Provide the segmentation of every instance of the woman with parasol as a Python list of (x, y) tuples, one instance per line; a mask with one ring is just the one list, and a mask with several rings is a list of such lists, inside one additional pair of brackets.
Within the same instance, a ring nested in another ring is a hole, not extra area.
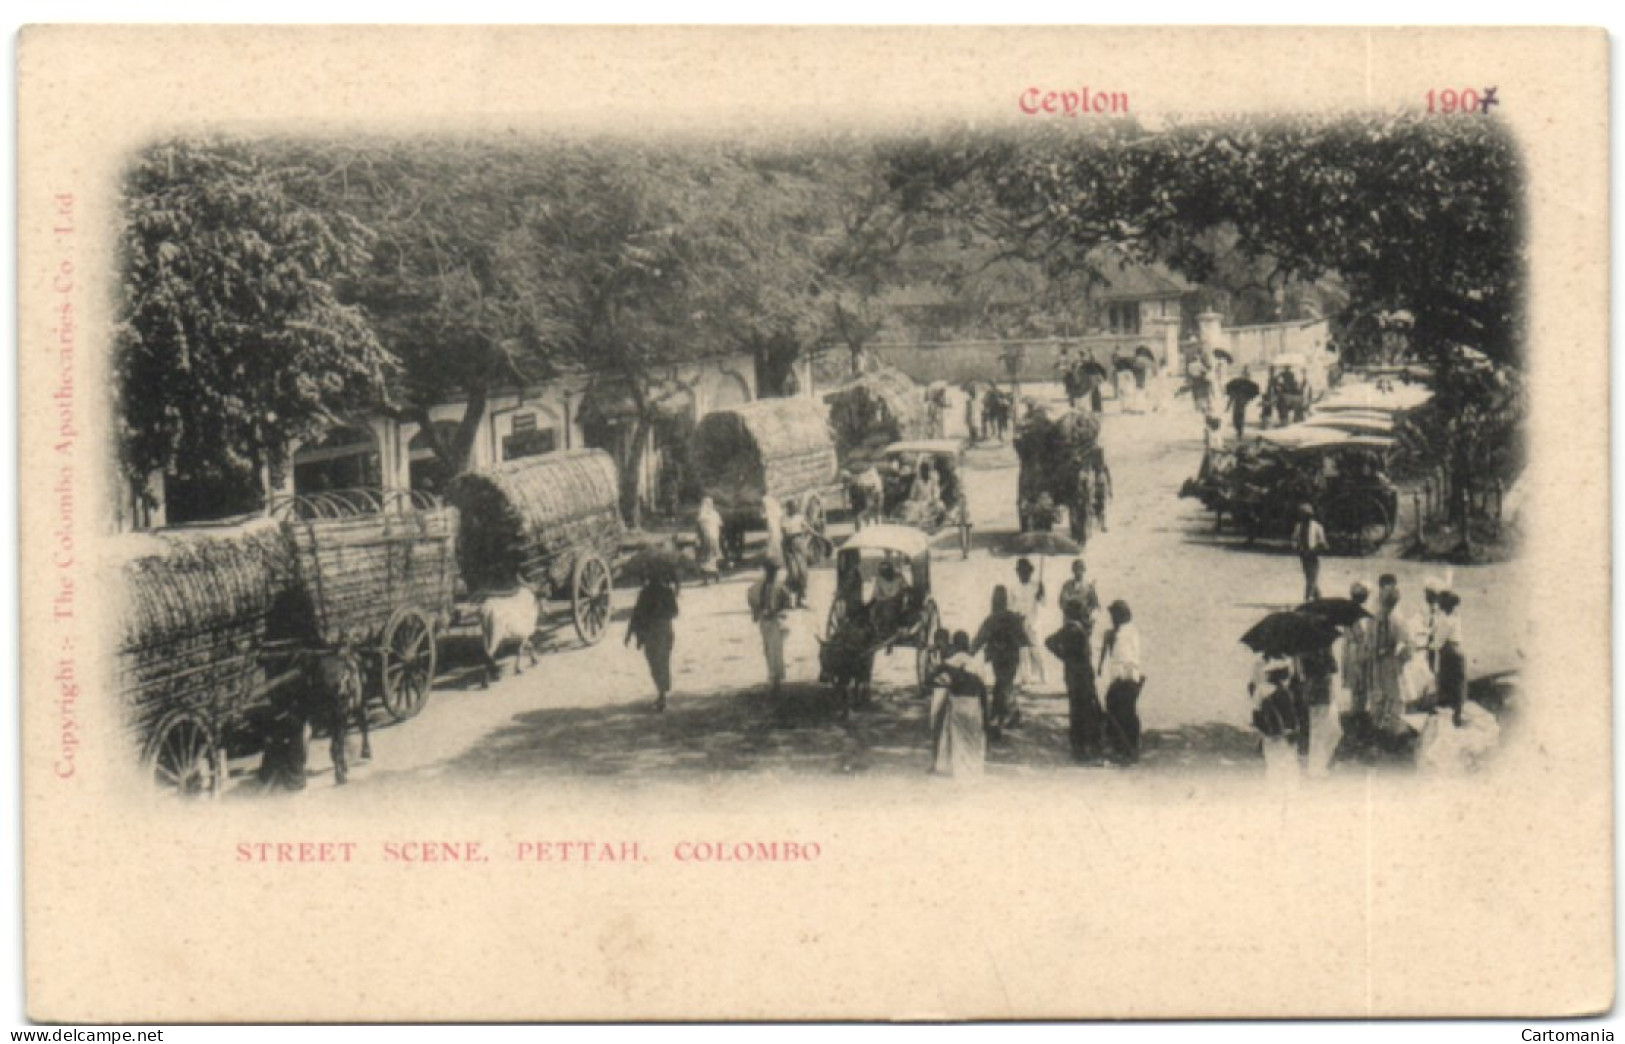
[(1238, 440), (1243, 437), (1246, 423), (1246, 408), (1251, 401), (1260, 395), (1260, 386), (1251, 379), (1249, 368), (1244, 367), (1240, 376), (1229, 381), (1225, 387), (1227, 403)]
[[(1294, 777), (1299, 758), (1309, 759), (1311, 775), (1320, 775), (1329, 764), (1337, 742), (1330, 736), (1331, 704), (1331, 681), (1337, 666), (1330, 649), (1339, 636), (1337, 608), (1329, 603), (1343, 599), (1308, 603), (1297, 610), (1270, 613), (1247, 631), (1240, 640), (1262, 657), (1248, 690), (1254, 701), (1253, 723), (1263, 739), (1267, 773), (1286, 772), (1284, 761), (1289, 753)], [(1316, 723), (1329, 735), (1316, 739)], [(1317, 762), (1324, 751), (1324, 766)]]

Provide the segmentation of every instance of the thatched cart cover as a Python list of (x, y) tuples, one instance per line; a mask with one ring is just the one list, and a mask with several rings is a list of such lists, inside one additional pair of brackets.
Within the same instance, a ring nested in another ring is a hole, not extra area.
[(595, 553), (611, 563), (621, 538), (618, 471), (609, 453), (591, 449), (556, 452), (512, 461), (459, 476), (447, 488), (447, 499), (463, 512), (459, 555), (464, 581), (475, 592), (510, 588), (517, 576), (529, 586), (559, 592), (567, 587), (578, 556)]
[(1014, 444), (1020, 460), (1019, 488), (1022, 499), (1036, 499), (1041, 492), (1048, 492), (1058, 504), (1069, 503), (1076, 493), (1079, 473), (1093, 463), (1099, 445), (1100, 421), (1097, 415), (1079, 410), (1072, 410), (1055, 417), (1037, 412), (1024, 421)]
[(836, 482), (837, 458), (823, 404), (800, 397), (764, 399), (711, 413), (700, 422), (695, 437), (694, 463), (699, 473), (703, 492), (713, 498), (720, 511), (742, 513), (759, 510), (764, 494), (782, 499), (828, 489)]
[(928, 429), (928, 416), (922, 388), (899, 370), (887, 367), (876, 370), (822, 396), (829, 409), (829, 420), (841, 463), (849, 467), (865, 465), (878, 458), (887, 446), (898, 441), (925, 437)]
[(371, 493), (355, 494), (355, 506), (332, 517), (287, 518), (282, 525), (293, 554), (293, 585), (308, 598), (316, 637), (327, 643), (346, 641), (367, 645), (375, 643), (399, 609), (416, 609), (434, 626), (450, 617), (456, 582), (457, 511), (423, 496)]
[(110, 553), (123, 581), (118, 615), (117, 690), (130, 726), (146, 736), (166, 714), (188, 711), (208, 723), (224, 723), (249, 705), (260, 679), (259, 660), (272, 608), (281, 593), (280, 582), (291, 569), (290, 548), (276, 522), (262, 520), (240, 525), (181, 528), (121, 536), (110, 542)]

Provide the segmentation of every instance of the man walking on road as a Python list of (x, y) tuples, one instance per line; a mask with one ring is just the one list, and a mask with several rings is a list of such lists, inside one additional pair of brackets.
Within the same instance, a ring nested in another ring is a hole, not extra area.
[(791, 608), (791, 596), (779, 580), (779, 565), (770, 558), (763, 565), (763, 579), (751, 587), (747, 598), (753, 621), (758, 625), (761, 634), (771, 692), (776, 695), (785, 676), (784, 647), (786, 632), (785, 616)]
[(1320, 567), (1320, 554), (1328, 547), (1323, 526), (1316, 520), (1313, 506), (1306, 502), (1299, 506), (1300, 521), (1294, 532), (1294, 548), (1299, 554), (1305, 580), (1304, 601), (1311, 601), (1319, 598), (1318, 578)]
[(1105, 710), (1108, 738), (1112, 747), (1112, 759), (1120, 764), (1131, 764), (1137, 761), (1140, 753), (1141, 724), (1137, 711), (1137, 702), (1144, 684), (1143, 653), (1139, 631), (1133, 623), (1132, 611), (1124, 600), (1116, 600), (1108, 607), (1113, 626), (1103, 641), (1100, 673), (1108, 682)]

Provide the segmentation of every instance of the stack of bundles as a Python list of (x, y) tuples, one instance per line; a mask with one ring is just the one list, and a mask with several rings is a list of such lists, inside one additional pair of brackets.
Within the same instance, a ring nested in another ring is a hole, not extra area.
[(1022, 497), (1035, 499), (1040, 492), (1048, 492), (1059, 505), (1069, 502), (1075, 489), (1078, 473), (1092, 464), (1099, 437), (1100, 423), (1097, 415), (1079, 410), (1071, 410), (1054, 419), (1042, 411), (1035, 411), (1025, 419), (1015, 445), (1021, 464), (1020, 488)]
[(376, 644), (395, 611), (410, 607), (425, 614), (433, 626), (450, 615), (456, 580), (455, 548), (458, 526), (457, 510), (439, 506), (419, 509), (403, 499), (388, 502), (381, 510), (357, 512), (343, 517), (283, 521), (282, 526), (293, 553), (292, 586), (307, 598), (316, 639), (326, 643)]
[(111, 542), (110, 550), (122, 578), (117, 655), (117, 689), (129, 723), (144, 738), (170, 712), (190, 711), (207, 725), (227, 725), (249, 705), (260, 679), (258, 660), (267, 631), (267, 620), (291, 566), (288, 546), (275, 522), (263, 520), (242, 525), (177, 529), (122, 536)]
[(523, 458), (456, 477), (447, 489), (447, 499), (462, 512), (462, 530), (458, 555), (464, 579), (472, 592), (489, 592), (511, 588), (517, 578), (533, 589), (556, 593), (567, 589), (577, 557), (593, 552), (612, 562), (622, 535), (617, 467), (610, 455), (600, 450), (574, 450)]
[(924, 437), (928, 428), (928, 417), (921, 388), (903, 373), (893, 368), (881, 368), (823, 396), (829, 408), (829, 418), (840, 460), (845, 466), (861, 468), (879, 458), (885, 447), (894, 442)]
[(776, 398), (761, 400), (707, 414), (696, 430), (693, 458), (705, 494), (713, 498), (720, 512), (736, 517), (758, 517), (764, 494), (781, 500), (828, 490), (836, 481), (836, 454), (822, 405), (804, 398)]

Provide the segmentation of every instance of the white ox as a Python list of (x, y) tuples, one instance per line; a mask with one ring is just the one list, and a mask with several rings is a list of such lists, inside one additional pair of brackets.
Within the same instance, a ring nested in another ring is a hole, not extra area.
[(514, 660), (515, 675), (522, 674), (522, 660), (527, 654), (533, 667), (538, 663), (533, 637), (538, 628), (539, 602), (533, 591), (522, 585), (510, 593), (486, 596), (480, 604), (479, 615), (485, 669), (482, 681), (488, 686), (490, 678), (500, 675), (500, 667), (495, 656), (510, 642), (518, 642)]

